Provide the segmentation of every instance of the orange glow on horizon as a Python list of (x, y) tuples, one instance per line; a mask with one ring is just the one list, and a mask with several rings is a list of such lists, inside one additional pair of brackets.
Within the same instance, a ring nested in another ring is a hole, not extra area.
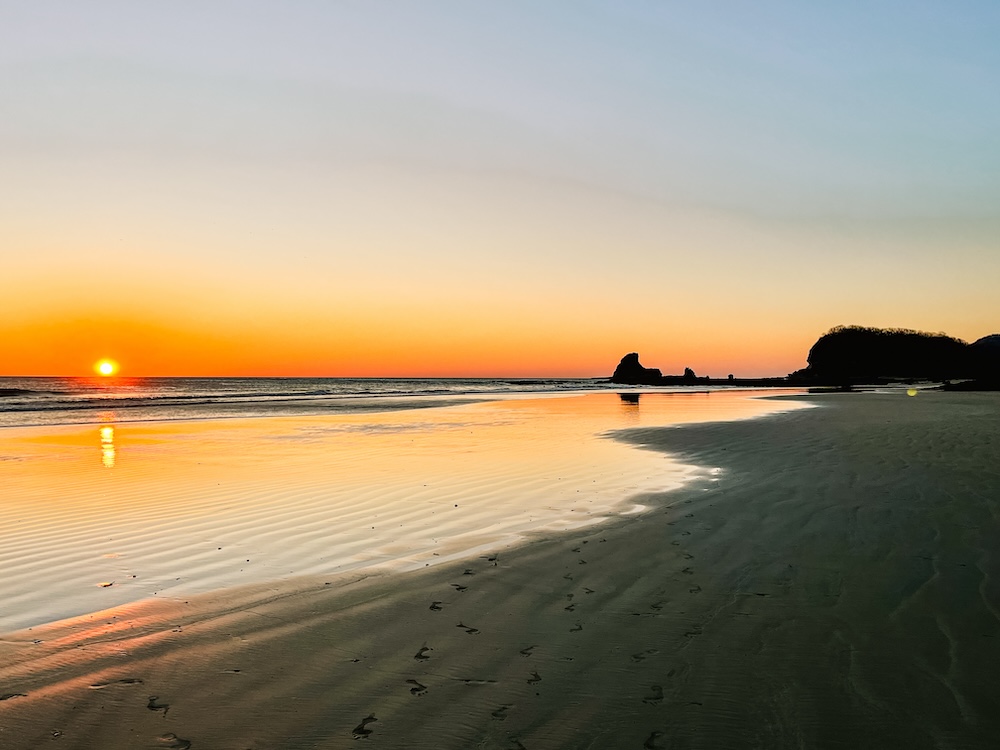
[[(128, 376), (137, 377), (574, 377), (609, 377), (622, 356), (631, 351), (639, 351), (643, 364), (677, 375), (690, 366), (699, 375), (743, 377), (786, 374), (805, 365), (805, 356), (822, 324), (795, 335), (757, 339), (749, 326), (736, 326), (723, 337), (694, 324), (637, 330), (632, 323), (597, 316), (571, 324), (558, 320), (518, 320), (516, 326), (501, 325), (482, 314), (465, 320), (428, 315), (426, 319), (372, 315), (366, 326), (346, 325), (334, 316), (317, 316), (311, 321), (290, 314), (274, 320), (220, 320), (210, 327), (145, 311), (122, 310), (114, 318), (59, 312), (19, 324), (0, 324), (8, 355), (0, 360), (0, 376), (95, 376), (103, 380), (122, 377), (120, 363), (107, 355), (112, 351), (127, 361)], [(114, 367), (108, 375), (97, 369), (105, 361)]]

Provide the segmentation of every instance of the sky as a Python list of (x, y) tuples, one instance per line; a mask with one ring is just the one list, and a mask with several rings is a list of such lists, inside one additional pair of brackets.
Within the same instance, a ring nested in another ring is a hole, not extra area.
[(125, 375), (428, 376), (605, 376), (631, 350), (666, 373), (782, 375), (803, 366), (810, 344), (833, 325), (855, 324), (941, 331), (969, 341), (1000, 331), (1000, 4), (990, 1), (757, 2), (384, 0), (0, 1), (0, 375), (87, 375), (98, 358), (115, 358)]

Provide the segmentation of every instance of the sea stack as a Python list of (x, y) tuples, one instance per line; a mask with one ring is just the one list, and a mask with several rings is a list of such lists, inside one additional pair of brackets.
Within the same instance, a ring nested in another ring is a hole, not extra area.
[(647, 368), (641, 365), (638, 353), (634, 352), (624, 355), (611, 378), (611, 382), (620, 384), (635, 385), (657, 385), (661, 383), (663, 375), (658, 368)]

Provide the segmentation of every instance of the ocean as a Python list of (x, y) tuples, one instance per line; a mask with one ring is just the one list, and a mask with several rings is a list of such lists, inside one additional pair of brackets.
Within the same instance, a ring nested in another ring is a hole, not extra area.
[(453, 378), (419, 379), (378, 378), (144, 378), (0, 377), (0, 427), (12, 427), (238, 417), (290, 416), (313, 416), (331, 413), (382, 411), (427, 407), (521, 393), (550, 393), (617, 389), (605, 379), (521, 379)]

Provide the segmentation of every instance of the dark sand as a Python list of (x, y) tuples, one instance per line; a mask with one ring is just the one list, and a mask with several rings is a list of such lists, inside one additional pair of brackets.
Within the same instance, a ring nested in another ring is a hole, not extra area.
[(712, 479), (650, 499), (650, 511), (583, 531), (550, 536), (486, 557), (412, 573), (290, 583), (132, 607), (9, 635), (0, 644), (0, 748), (255, 748), (734, 748), (993, 748), (1000, 740), (1000, 394), (923, 393), (911, 398), (901, 394), (835, 394), (808, 398), (824, 406), (756, 420), (630, 431), (625, 439), (724, 471)]

